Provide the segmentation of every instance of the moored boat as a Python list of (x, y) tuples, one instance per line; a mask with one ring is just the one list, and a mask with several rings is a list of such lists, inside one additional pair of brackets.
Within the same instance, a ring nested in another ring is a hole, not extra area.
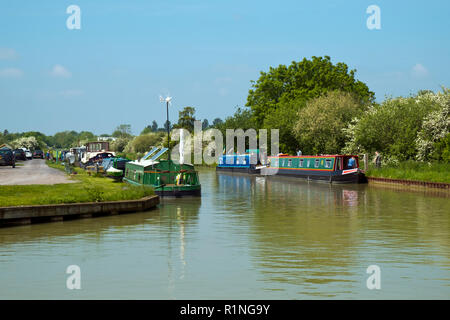
[(292, 176), (302, 178), (309, 180), (317, 180), (332, 183), (364, 183), (368, 181), (359, 166), (359, 160), (357, 155), (331, 155), (309, 156), (300, 156), (280, 155), (278, 156), (272, 156), (268, 157), (268, 165), (260, 171), (262, 175), (269, 175)]
[(158, 159), (169, 149), (163, 148), (150, 158), (150, 156), (156, 152), (157, 149), (148, 153), (142, 160), (131, 161), (125, 164), (125, 173), (123, 181), (136, 185), (145, 185), (152, 186), (157, 194), (161, 196), (177, 197), (188, 196), (201, 196), (201, 186), (199, 180), (198, 173), (192, 164), (183, 164), (177, 163), (169, 159)]
[(228, 172), (235, 173), (259, 174), (262, 167), (259, 161), (259, 150), (247, 150), (245, 154), (229, 154), (220, 156), (218, 165), (216, 167), (216, 171)]

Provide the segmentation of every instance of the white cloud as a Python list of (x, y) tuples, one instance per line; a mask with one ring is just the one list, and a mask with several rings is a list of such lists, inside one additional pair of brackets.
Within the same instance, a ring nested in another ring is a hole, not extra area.
[(411, 72), (414, 77), (419, 78), (425, 77), (429, 75), (429, 71), (423, 65), (419, 63), (417, 63), (417, 64), (413, 66)]
[(66, 68), (62, 66), (57, 64), (52, 68), (51, 75), (55, 77), (65, 78), (69, 78), (72, 76), (71, 72), (66, 69)]
[(19, 78), (23, 75), (23, 71), (19, 69), (15, 68), (6, 68), (4, 69), (0, 69), (0, 77), (7, 78)]
[(9, 48), (0, 48), (0, 60), (9, 60), (17, 58), (18, 56), (17, 52), (13, 49)]

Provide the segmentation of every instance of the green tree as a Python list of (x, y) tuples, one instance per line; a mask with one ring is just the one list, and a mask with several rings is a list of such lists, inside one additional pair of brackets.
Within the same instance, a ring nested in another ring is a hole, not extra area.
[(417, 137), (428, 114), (440, 108), (439, 103), (427, 93), (424, 95), (418, 95), (405, 98), (401, 97), (395, 98), (390, 98), (384, 101), (379, 105), (370, 106), (364, 114), (359, 118), (355, 118), (346, 130), (348, 140), (344, 149), (345, 152), (354, 151), (373, 153), (375, 151), (380, 151), (384, 156), (392, 159), (401, 161), (411, 159), (415, 159), (418, 151), (416, 141)]
[(165, 136), (164, 132), (159, 132), (161, 133), (150, 133), (142, 135), (139, 136), (133, 139), (132, 144), (133, 151), (139, 153), (144, 153), (149, 151), (152, 146), (158, 146), (162, 145), (162, 141)]
[(418, 150), (417, 159), (420, 160), (427, 160), (432, 159), (449, 161), (448, 154), (450, 151), (449, 143), (450, 122), (450, 90), (444, 87), (442, 92), (435, 94), (432, 92), (420, 92), (421, 100), (429, 100), (439, 105), (439, 108), (427, 115), (423, 122), (422, 128), (417, 137), (416, 142), (416, 146)]
[(311, 60), (305, 58), (299, 62), (293, 61), (290, 66), (281, 65), (275, 68), (271, 67), (268, 72), (262, 72), (259, 78), (256, 82), (252, 80), (252, 88), (248, 94), (246, 106), (251, 108), (258, 127), (263, 126), (265, 118), (278, 109), (281, 105), (294, 102), (300, 104), (298, 107), (304, 106), (304, 102), (322, 95), (330, 91), (338, 90), (353, 93), (360, 104), (374, 101), (374, 93), (369, 90), (366, 84), (355, 79), (355, 74), (356, 70), (350, 70), (346, 64), (341, 62), (333, 64), (329, 56), (321, 57), (317, 57), (313, 56)]
[(183, 110), (179, 112), (179, 117), (178, 122), (176, 126), (176, 128), (183, 128), (188, 130), (193, 133), (194, 127), (195, 116), (194, 118), (195, 110), (195, 108), (187, 106)]
[(68, 148), (78, 141), (78, 133), (75, 131), (62, 131), (64, 132), (59, 132), (54, 135), (53, 140), (53, 146), (57, 148)]
[(353, 95), (347, 92), (332, 91), (326, 95), (310, 100), (302, 110), (298, 111), (298, 116), (294, 128), (295, 135), (301, 150), (305, 154), (328, 154), (339, 153), (344, 146), (347, 137), (343, 131), (348, 125), (353, 117), (357, 117), (361, 115), (363, 111), (363, 107)]
[(202, 130), (205, 130), (209, 128), (209, 121), (206, 119), (204, 119), (202, 123)]
[(152, 122), (151, 128), (152, 132), (157, 132), (158, 130), (158, 125), (156, 121), (154, 119)]
[(118, 138), (131, 138), (132, 136), (131, 129), (131, 125), (129, 124), (120, 124), (113, 133), (112, 136)]
[(152, 127), (150, 125), (146, 126), (141, 132), (140, 135), (147, 134), (147, 133), (151, 133), (152, 131)]
[(222, 124), (223, 122), (223, 120), (219, 118), (215, 118), (213, 121), (213, 127), (216, 127)]

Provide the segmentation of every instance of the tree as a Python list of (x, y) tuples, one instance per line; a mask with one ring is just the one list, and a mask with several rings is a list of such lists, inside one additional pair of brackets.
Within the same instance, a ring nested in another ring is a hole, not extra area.
[(364, 107), (359, 102), (352, 94), (345, 92), (333, 91), (324, 96), (319, 97), (311, 100), (307, 103), (306, 107), (298, 111), (298, 116), (294, 128), (294, 132), (300, 148), (304, 154), (332, 154), (339, 153), (345, 144), (346, 138), (345, 134), (342, 130), (347, 127), (352, 119), (361, 115)]
[(150, 133), (138, 136), (132, 140), (131, 144), (134, 152), (140, 153), (144, 153), (149, 151), (152, 146), (161, 146), (162, 144), (163, 139), (166, 135), (162, 132), (158, 133)]
[(424, 120), (421, 131), (418, 134), (415, 142), (418, 151), (417, 156), (417, 160), (427, 160), (431, 159), (450, 162), (450, 149), (450, 90), (446, 88), (443, 88), (443, 92), (435, 94), (432, 92), (420, 91), (422, 100), (427, 99), (435, 101), (439, 105), (439, 109), (428, 114)]
[(401, 161), (415, 158), (418, 151), (416, 141), (418, 134), (422, 129), (423, 122), (430, 113), (440, 108), (439, 104), (436, 99), (430, 97), (428, 92), (424, 95), (418, 95), (405, 98), (401, 97), (395, 98), (390, 98), (384, 101), (379, 105), (370, 106), (359, 118), (355, 118), (344, 131), (346, 132), (348, 140), (344, 149), (345, 152), (358, 150), (362, 152), (372, 153), (378, 151), (384, 154), (384, 158)]
[(194, 128), (194, 124), (195, 118), (194, 116), (195, 112), (195, 108), (187, 106), (183, 110), (179, 112), (179, 117), (178, 122), (176, 126), (176, 128), (182, 128), (186, 129), (191, 132), (193, 132)]
[(113, 133), (112, 136), (118, 138), (128, 138), (132, 137), (131, 130), (131, 125), (129, 124), (120, 124)]
[(219, 118), (215, 118), (213, 121), (213, 127), (216, 127), (223, 123), (223, 120)]
[(323, 95), (330, 91), (338, 90), (353, 93), (358, 101), (361, 105), (374, 101), (374, 93), (369, 90), (366, 84), (355, 79), (355, 74), (356, 70), (349, 70), (347, 64), (340, 62), (334, 65), (329, 56), (321, 57), (317, 57), (313, 56), (311, 60), (305, 58), (300, 62), (293, 61), (290, 66), (281, 65), (276, 68), (271, 67), (268, 72), (261, 72), (261, 75), (257, 81), (252, 81), (252, 88), (249, 92), (246, 105), (252, 109), (258, 127), (263, 126), (265, 118), (278, 109), (281, 105), (294, 102), (298, 104)]
[(225, 137), (226, 129), (243, 129), (244, 131), (251, 128), (255, 128), (255, 124), (254, 124), (252, 111), (246, 108), (237, 107), (237, 108), (233, 116), (228, 117), (223, 121), (215, 126), (217, 129), (221, 130)]
[(118, 152), (123, 152), (125, 148), (128, 144), (130, 141), (130, 139), (128, 138), (117, 138), (116, 140), (111, 143), (111, 150)]
[(68, 148), (77, 142), (78, 138), (78, 133), (75, 131), (63, 131), (65, 132), (60, 132), (56, 133), (53, 137), (53, 143), (54, 147), (59, 148)]
[(11, 142), (11, 146), (16, 149), (17, 148), (26, 148), (30, 150), (35, 150), (41, 148), (40, 144), (34, 136), (29, 136), (31, 137), (22, 137)]
[(157, 132), (158, 130), (158, 125), (156, 121), (154, 119), (151, 126), (151, 131), (153, 132)]
[(151, 133), (152, 131), (152, 127), (149, 125), (148, 125), (141, 131), (140, 135), (147, 134), (147, 133)]
[(172, 128), (171, 122), (168, 120), (166, 120), (164, 124), (164, 126), (163, 130), (160, 131), (164, 131), (167, 132), (169, 129), (169, 132)]
[(202, 130), (205, 130), (209, 128), (209, 121), (206, 119), (204, 119), (202, 123)]

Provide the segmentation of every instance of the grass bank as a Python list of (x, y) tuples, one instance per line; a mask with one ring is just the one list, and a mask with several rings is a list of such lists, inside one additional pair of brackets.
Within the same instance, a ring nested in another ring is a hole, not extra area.
[(431, 182), (450, 183), (450, 164), (446, 163), (430, 163), (414, 161), (406, 161), (394, 166), (384, 167), (377, 169), (372, 166), (366, 171), (366, 176), (371, 177), (387, 178)]
[[(59, 204), (64, 203), (95, 202), (139, 199), (154, 194), (153, 188), (144, 186), (135, 186), (123, 183), (115, 182), (111, 179), (105, 177), (95, 176), (89, 176), (83, 169), (75, 168), (77, 174), (71, 177), (80, 183), (45, 185), (4, 185), (0, 186), (0, 207), (6, 206), (29, 205)], [(57, 164), (47, 162), (50, 167), (64, 171), (64, 166)]]

